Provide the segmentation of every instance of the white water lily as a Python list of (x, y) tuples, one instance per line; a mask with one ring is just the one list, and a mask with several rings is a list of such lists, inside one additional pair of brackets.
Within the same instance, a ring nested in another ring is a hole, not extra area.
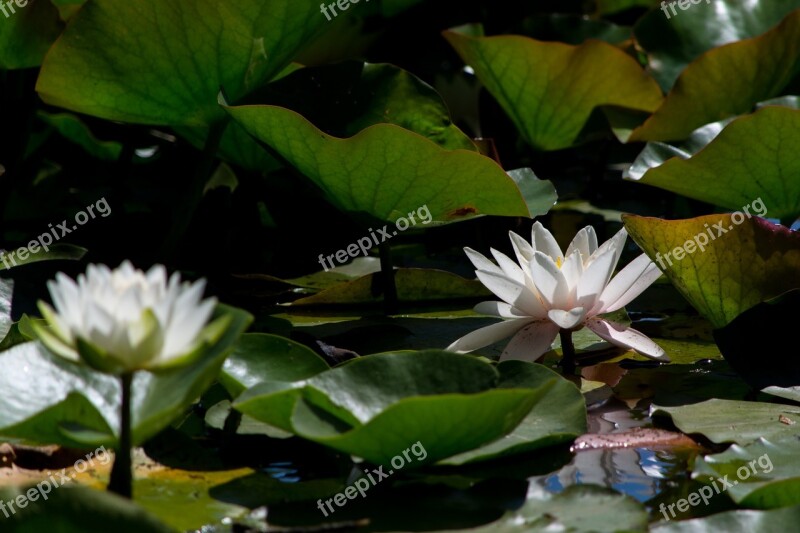
[(113, 271), (103, 265), (89, 265), (85, 274), (78, 275), (77, 282), (60, 272), (48, 285), (55, 309), (42, 301), (38, 305), (49, 326), (34, 324), (38, 338), (53, 352), (72, 361), (83, 360), (94, 368), (106, 372), (121, 374), (144, 369), (161, 369), (188, 363), (201, 353), (205, 344), (219, 337), (227, 325), (225, 318), (207, 325), (217, 303), (215, 298), (202, 299), (206, 280), (181, 284), (179, 274), (175, 273), (168, 280), (165, 266), (157, 265), (146, 272), (136, 269), (127, 260)]
[(449, 346), (448, 350), (464, 354), (512, 336), (500, 359), (535, 360), (550, 349), (552, 343), (560, 331), (571, 332), (587, 327), (601, 338), (617, 346), (634, 350), (645, 356), (663, 361), (669, 361), (663, 349), (645, 335), (627, 326), (604, 319), (599, 316), (621, 309), (640, 294), (660, 276), (661, 272), (647, 256), (642, 254), (611, 279), (628, 235), (624, 228), (599, 247), (594, 229), (590, 225), (578, 232), (564, 254), (550, 232), (537, 222), (533, 225), (531, 244), (514, 232), (510, 232), (511, 242), (517, 258), (516, 262), (496, 250), (490, 250), (497, 264), (470, 248), (464, 250), (475, 267), (478, 279), (503, 301), (483, 302), (475, 307), (476, 312), (502, 317), (504, 321), (476, 330), (459, 339)]

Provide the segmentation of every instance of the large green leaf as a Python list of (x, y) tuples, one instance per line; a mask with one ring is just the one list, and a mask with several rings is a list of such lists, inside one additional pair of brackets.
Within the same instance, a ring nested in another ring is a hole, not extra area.
[(294, 381), (308, 378), (329, 369), (328, 363), (306, 346), (276, 335), (254, 333), (243, 335), (225, 362), (219, 380), (232, 396), (236, 397), (247, 389), (263, 381)]
[[(62, 29), (58, 11), (49, 0), (29, 0), (24, 7), (20, 7), (14, 2), (4, 3), (4, 11), (9, 14), (0, 18), (0, 65), (0, 69), (18, 69), (34, 67), (39, 65), (50, 46), (59, 35)], [(12, 14), (11, 8), (15, 10)]]
[(467, 35), (469, 29), (462, 28), (446, 32), (445, 36), (511, 118), (526, 141), (537, 149), (552, 150), (570, 147), (575, 143), (593, 111), (600, 106), (616, 106), (632, 110), (653, 112), (662, 101), (662, 94), (656, 82), (646, 74), (634, 59), (618, 48), (601, 41), (589, 40), (577, 46), (554, 42), (537, 41), (526, 37), (510, 35), (489, 37)]
[(223, 119), (224, 113), (216, 103), (220, 88), (233, 100), (239, 99), (278, 74), (325, 23), (316, 4), (289, 0), (244, 0), (234, 3), (200, 0), (186, 2), (95, 0), (86, 4), (70, 22), (63, 35), (52, 48), (42, 67), (37, 89), (44, 100), (51, 104), (108, 119), (151, 124), (201, 126)]
[[(773, 298), (800, 285), (800, 234), (756, 217), (748, 218), (742, 213), (734, 219), (731, 214), (710, 215), (691, 219), (669, 221), (655, 218), (623, 215), (624, 224), (634, 241), (659, 265), (673, 284), (693, 306), (717, 328), (723, 327), (744, 311), (763, 301)], [(751, 213), (758, 212), (752, 207)]]
[(715, 0), (711, 2), (692, 3), (684, 14), (679, 2), (669, 2), (643, 16), (634, 27), (634, 34), (639, 45), (647, 52), (649, 69), (665, 91), (669, 90), (685, 67), (704, 52), (729, 43), (754, 37), (768, 30), (779, 22), (790, 12), (800, 6), (796, 0), (757, 0), (745, 3), (738, 0)]
[(776, 439), (789, 435), (794, 435), (797, 431), (792, 424), (782, 422), (782, 416), (793, 422), (800, 419), (800, 407), (768, 403), (712, 399), (697, 404), (673, 407), (653, 406), (653, 415), (664, 414), (669, 415), (677, 428), (686, 433), (699, 433), (715, 443), (733, 442), (742, 445), (753, 442), (760, 438)]
[(336, 138), (321, 131), (298, 113), (284, 108), (272, 106), (239, 106), (226, 108), (233, 118), (254, 136), (270, 146), (316, 184), (331, 203), (343, 211), (367, 216), (370, 220), (393, 221), (427, 205), (434, 222), (442, 223), (482, 214), (529, 217), (530, 212), (519, 189), (511, 178), (493, 161), (476, 153), (463, 150), (446, 150), (422, 136), (392, 124), (373, 125), (346, 139)]
[(253, 417), (329, 447), (386, 465), (391, 458), (418, 441), (427, 453), (426, 464), (477, 448), (509, 433), (554, 386), (560, 378), (554, 375), (547, 381), (533, 385), (515, 382), (513, 388), (499, 386), (499, 375), (492, 366), (473, 357), (437, 351), (378, 354), (361, 358), (306, 380), (292, 383), (265, 382), (247, 391), (238, 398), (235, 408)]
[[(738, 118), (729, 124), (703, 149), (687, 159), (672, 157), (661, 165), (646, 171), (639, 182), (662, 188), (682, 195), (733, 210), (741, 209), (759, 197), (767, 207), (769, 217), (794, 221), (800, 214), (800, 158), (800, 110), (779, 107), (767, 106), (750, 115)], [(716, 125), (695, 134), (694, 144), (702, 137), (712, 134)], [(675, 156), (668, 150), (661, 150), (661, 156)], [(641, 171), (639, 167), (635, 167), (632, 178)], [(653, 165), (652, 156), (648, 165)]]
[[(443, 460), (442, 464), (460, 464), (498, 458), (519, 453), (524, 453), (545, 447), (572, 441), (587, 430), (586, 411), (586, 404), (583, 396), (576, 386), (564, 379), (558, 379), (520, 424), (509, 434), (503, 438), (477, 449)], [(543, 365), (526, 363), (521, 361), (506, 361), (498, 364), (497, 369), (500, 373), (501, 379), (500, 386), (510, 388), (536, 388), (546, 386), (557, 374)]]
[[(75, 447), (115, 444), (119, 418), (120, 385), (117, 378), (94, 371), (86, 366), (73, 363), (51, 354), (37, 341), (17, 345), (0, 354), (0, 362), (5, 370), (0, 375), (0, 402), (4, 407), (0, 412), (0, 434), (42, 443), (52, 443)], [(135, 443), (142, 443), (165, 427), (201, 394), (215, 379), (230, 348), (253, 318), (241, 310), (219, 306), (216, 312), (230, 315), (233, 322), (221, 339), (205, 353), (197, 363), (161, 373), (137, 372), (133, 384), (132, 421)]]
[(559, 494), (551, 493), (537, 486), (532, 486), (522, 507), (514, 511), (510, 511), (499, 520), (483, 527), (464, 530), (473, 533), (525, 533), (533, 531), (568, 531), (572, 533), (586, 533), (632, 531), (645, 531), (647, 526), (647, 512), (641, 504), (632, 498), (607, 488), (593, 485), (572, 485)]
[(800, 449), (800, 441), (794, 433), (778, 440), (759, 439), (743, 447), (735, 444), (724, 452), (699, 458), (695, 463), (693, 477), (703, 479), (725, 477), (734, 484), (725, 491), (739, 505), (752, 508), (768, 509), (791, 506), (800, 504), (800, 463), (797, 459)]
[[(177, 530), (163, 524), (128, 499), (106, 492), (77, 486), (75, 487), (60, 487), (46, 495), (46, 501), (37, 494), (36, 501), (28, 501), (24, 508), (14, 507), (15, 512), (8, 517), (3, 517), (3, 531), (9, 533), (40, 533), (44, 531), (59, 533), (81, 533), (107, 531), (118, 533), (176, 533)], [(11, 501), (24, 493), (30, 494), (30, 491), (5, 489), (0, 492), (0, 501), (7, 502)]]
[(721, 513), (707, 517), (668, 523), (660, 523), (651, 529), (651, 533), (745, 533), (779, 531), (793, 531), (800, 520), (800, 506), (769, 511), (738, 510)]
[(634, 131), (629, 138), (633, 141), (678, 140), (685, 138), (700, 126), (732, 116), (750, 112), (756, 103), (779, 95), (800, 72), (800, 10), (796, 10), (789, 15), (776, 27), (760, 36), (709, 50), (687, 66), (662, 104), (647, 121)]
[[(426, 269), (397, 269), (394, 273), (398, 301), (407, 302), (415, 302), (482, 297), (492, 295), (480, 282), (463, 278), (450, 272)], [(383, 298), (380, 288), (380, 274), (369, 274), (358, 279), (340, 284), (324, 290), (320, 293), (296, 300), (291, 304), (297, 306), (365, 304), (382, 302)]]

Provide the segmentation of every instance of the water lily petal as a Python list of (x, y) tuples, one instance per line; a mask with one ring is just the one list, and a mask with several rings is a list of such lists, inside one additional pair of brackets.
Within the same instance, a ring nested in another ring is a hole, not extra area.
[(562, 250), (553, 236), (541, 223), (537, 221), (533, 224), (532, 231), (532, 239), (531, 243), (534, 250), (535, 251), (541, 252), (550, 257), (553, 262), (564, 257)]
[(521, 319), (505, 320), (473, 331), (457, 340), (445, 349), (458, 353), (467, 353), (487, 346), (510, 336), (514, 334), (533, 321), (529, 318)]
[(495, 249), (491, 248), (490, 251), (505, 275), (511, 279), (522, 285), (527, 285), (525, 274), (518, 264), (509, 258), (509, 257)]
[(560, 270), (563, 274), (569, 288), (568, 303), (571, 305), (575, 297), (578, 284), (584, 272), (584, 266), (583, 259), (579, 251), (576, 250), (567, 256)]
[(474, 308), (475, 313), (485, 314), (505, 318), (528, 318), (528, 315), (522, 311), (504, 302), (492, 301), (478, 303)]
[(536, 251), (530, 266), (531, 270), (531, 277), (536, 287), (538, 292), (548, 309), (555, 308), (567, 308), (569, 305), (569, 300), (570, 287), (563, 273), (549, 256), (539, 251)]
[(614, 249), (607, 249), (605, 252), (600, 254), (589, 264), (579, 282), (576, 293), (576, 304), (590, 310), (594, 308), (596, 302), (604, 290), (610, 279), (617, 261), (618, 257)]
[(656, 264), (643, 254), (632, 261), (613, 278), (603, 291), (593, 311), (597, 314), (612, 312), (622, 308), (635, 298), (662, 275)]
[(548, 318), (559, 327), (563, 329), (572, 329), (583, 321), (586, 316), (586, 310), (582, 307), (576, 307), (568, 311), (557, 309), (550, 310), (548, 313)]
[(601, 244), (592, 254), (589, 259), (588, 263), (592, 262), (608, 250), (614, 250), (616, 259), (613, 263), (615, 267), (624, 249), (625, 244), (628, 235), (627, 231), (624, 227), (610, 239)]
[(558, 326), (549, 321), (536, 321), (520, 330), (511, 340), (505, 348), (500, 358), (500, 362), (511, 359), (530, 361), (534, 361), (540, 357), (549, 350), (559, 330)]
[(466, 254), (476, 269), (503, 275), (503, 270), (492, 262), (482, 254), (466, 246), (464, 250)]
[(580, 252), (585, 266), (588, 262), (590, 257), (598, 247), (598, 242), (596, 232), (592, 226), (586, 226), (577, 233), (568, 247), (566, 253), (568, 257), (576, 250)]
[(530, 243), (524, 239), (524, 238), (512, 231), (509, 231), (509, 235), (518, 263), (522, 266), (529, 264), (533, 257), (534, 251)]
[(664, 362), (669, 362), (669, 358), (661, 347), (648, 337), (634, 329), (617, 323), (598, 318), (594, 318), (586, 321), (586, 326), (600, 337), (614, 345), (634, 350), (644, 356)]
[(543, 303), (539, 299), (536, 294), (523, 285), (505, 276), (489, 272), (478, 270), (476, 274), (479, 280), (490, 290), (502, 300), (522, 311), (534, 318), (543, 318), (546, 314), (546, 309)]

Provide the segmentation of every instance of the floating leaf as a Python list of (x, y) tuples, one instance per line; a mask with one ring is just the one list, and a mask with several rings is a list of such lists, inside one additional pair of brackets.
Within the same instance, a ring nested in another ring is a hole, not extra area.
[(50, 113), (40, 112), (36, 115), (44, 122), (56, 129), (63, 137), (80, 146), (90, 154), (96, 158), (108, 161), (116, 161), (119, 157), (122, 151), (122, 144), (117, 142), (109, 141), (102, 141), (96, 138), (87, 125), (76, 116), (69, 113)]
[(647, 76), (636, 61), (620, 49), (601, 41), (589, 40), (578, 46), (539, 41), (524, 37), (511, 35), (488, 37), (468, 35), (475, 29), (461, 28), (445, 32), (445, 36), (466, 63), (472, 67), (478, 77), (511, 118), (525, 140), (537, 149), (552, 150), (570, 147), (574, 144), (593, 111), (600, 106), (617, 106), (628, 109), (649, 112), (654, 111), (662, 101), (662, 93), (653, 79)]
[(706, 51), (726, 44), (751, 38), (767, 31), (782, 20), (787, 14), (798, 7), (797, 2), (781, 0), (757, 0), (745, 4), (738, 0), (724, 0), (704, 1), (690, 3), (685, 15), (680, 2), (668, 2), (644, 15), (635, 25), (634, 32), (638, 44), (647, 52), (649, 68), (664, 91), (668, 91), (685, 67)]
[(768, 511), (741, 510), (725, 512), (702, 518), (665, 523), (659, 523), (649, 530), (653, 533), (711, 533), (715, 532), (738, 533), (750, 533), (758, 531), (791, 531), (800, 520), (800, 506)]
[(45, 102), (75, 111), (113, 120), (147, 124), (205, 126), (221, 120), (225, 115), (216, 103), (221, 87), (234, 102), (277, 75), (326, 22), (317, 5), (289, 0), (244, 0), (231, 4), (210, 0), (181, 3), (146, 0), (122, 3), (111, 0), (96, 0), (86, 4), (71, 21), (64, 33), (50, 51), (42, 67), (37, 89)]
[[(477, 280), (468, 280), (450, 272), (426, 269), (399, 269), (394, 272), (398, 301), (405, 302), (414, 302), (484, 297), (492, 294)], [(326, 289), (317, 294), (294, 301), (292, 306), (331, 305), (338, 305), (379, 303), (383, 301), (381, 278), (381, 274), (375, 273)]]
[(4, 2), (4, 15), (0, 24), (0, 69), (19, 69), (35, 67), (39, 65), (50, 46), (61, 33), (62, 27), (58, 11), (49, 0), (29, 0), (22, 8), (15, 2)]
[[(733, 445), (727, 450), (721, 453), (700, 458), (695, 463), (693, 477), (708, 481), (712, 478), (725, 477), (734, 486), (727, 486), (726, 493), (739, 505), (750, 508), (767, 509), (792, 506), (800, 504), (800, 463), (797, 459), (800, 448), (800, 441), (795, 434), (778, 440), (759, 439), (745, 446)], [(716, 485), (723, 485), (721, 480)]]
[(742, 213), (735, 218), (730, 214), (710, 215), (691, 219), (670, 221), (632, 215), (623, 215), (624, 224), (632, 238), (664, 271), (674, 285), (695, 308), (717, 328), (723, 327), (747, 309), (796, 287), (800, 278), (800, 234), (760, 218), (748, 218)]
[[(639, 178), (639, 182), (732, 210), (739, 210), (759, 198), (766, 207), (759, 215), (793, 221), (800, 215), (800, 158), (796, 157), (800, 149), (800, 110), (767, 106), (750, 115), (734, 119), (699, 152), (687, 158), (687, 152), (678, 152), (662, 145), (655, 154), (653, 147), (645, 156), (646, 162), (638, 160), (627, 177), (637, 178), (642, 172), (642, 167), (651, 167)], [(706, 138), (713, 136), (719, 125), (715, 124), (694, 134), (688, 151), (695, 149)]]
[(712, 399), (697, 404), (672, 407), (653, 406), (652, 411), (654, 415), (663, 414), (669, 415), (677, 428), (686, 433), (699, 433), (716, 443), (734, 442), (743, 446), (761, 437), (772, 440), (783, 436), (797, 434), (797, 429), (782, 422), (780, 417), (787, 417), (793, 420), (800, 420), (800, 407), (793, 407), (779, 404)]
[(555, 376), (535, 389), (517, 382), (514, 388), (499, 386), (499, 375), (492, 366), (473, 357), (437, 351), (380, 354), (360, 358), (304, 381), (291, 383), (265, 382), (247, 391), (238, 398), (235, 408), (255, 418), (313, 441), (385, 466), (396, 455), (418, 441), (426, 452), (425, 463), (431, 463), (478, 447), (508, 434), (552, 388), (559, 378)]
[(800, 10), (796, 10), (786, 17), (778, 26), (758, 37), (737, 42), (710, 50), (686, 67), (673, 88), (661, 105), (648, 120), (631, 134), (630, 141), (667, 141), (684, 139), (700, 126), (732, 116), (750, 112), (756, 103), (779, 95), (800, 71)]
[(283, 108), (271, 106), (235, 106), (226, 108), (233, 118), (253, 135), (273, 148), (316, 184), (331, 203), (343, 211), (383, 221), (393, 222), (427, 206), (433, 222), (442, 223), (482, 214), (529, 217), (530, 213), (520, 191), (510, 177), (493, 161), (479, 154), (462, 150), (445, 150), (429, 140), (395, 125), (379, 124), (366, 128), (351, 138), (341, 139), (325, 134), (296, 112)]

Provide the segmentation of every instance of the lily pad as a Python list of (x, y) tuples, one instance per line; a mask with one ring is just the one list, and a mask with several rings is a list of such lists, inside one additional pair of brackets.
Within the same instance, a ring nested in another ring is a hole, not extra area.
[(219, 379), (221, 383), (233, 397), (238, 396), (247, 389), (265, 380), (276, 381), (295, 381), (309, 378), (331, 368), (322, 358), (306, 346), (276, 335), (254, 333), (243, 335), (225, 362)]
[(404, 352), (381, 354), (360, 358), (307, 380), (290, 383), (266, 382), (247, 391), (240, 396), (234, 407), (250, 416), (318, 443), (385, 465), (395, 456), (418, 441), (426, 452), (425, 463), (435, 462), (479, 447), (510, 433), (559, 380), (557, 376), (535, 388), (501, 386), (500, 375), (492, 366), (473, 357), (432, 350), (421, 352)]
[[(739, 210), (759, 198), (766, 207), (760, 215), (764, 216), (768, 209), (769, 217), (792, 221), (800, 216), (800, 180), (796, 179), (800, 172), (800, 159), (796, 156), (800, 149), (800, 110), (774, 106), (769, 106), (731, 122), (699, 152), (687, 158), (663, 146), (656, 154), (651, 147), (645, 166), (651, 167), (637, 181), (732, 210)], [(692, 136), (695, 147), (717, 129), (716, 124)], [(627, 176), (635, 178), (643, 170), (641, 161)]]
[(117, 161), (122, 151), (122, 143), (110, 141), (102, 141), (96, 138), (87, 125), (72, 113), (52, 113), (38, 112), (37, 117), (52, 127), (65, 138), (80, 146), (87, 152), (96, 158), (108, 161)]
[(724, 512), (707, 517), (668, 523), (659, 523), (649, 530), (654, 533), (710, 533), (723, 531), (727, 533), (751, 533), (755, 531), (791, 531), (800, 520), (800, 506), (768, 511), (741, 510)]
[(780, 95), (800, 71), (800, 10), (795, 10), (773, 29), (757, 37), (740, 41), (709, 50), (687, 66), (662, 104), (645, 123), (631, 133), (630, 141), (666, 141), (683, 139), (702, 125), (751, 111), (756, 103)]
[[(800, 441), (796, 435), (789, 435), (777, 440), (759, 439), (745, 446), (734, 445), (724, 452), (699, 458), (695, 464), (693, 477), (703, 480), (725, 478), (732, 486), (727, 486), (725, 491), (738, 505), (749, 508), (768, 509), (793, 506), (800, 504), (800, 463), (797, 459), (800, 448)], [(724, 485), (721, 480), (716, 485)]]
[[(632, 238), (659, 266), (682, 295), (716, 328), (722, 328), (743, 312), (757, 304), (797, 287), (800, 279), (800, 234), (756, 217), (748, 218), (741, 213), (735, 218), (730, 214), (710, 215), (691, 219), (670, 221), (655, 218), (623, 215), (624, 224)], [(698, 246), (705, 240), (702, 251)]]
[[(519, 189), (511, 178), (493, 161), (477, 153), (463, 150), (446, 150), (422, 136), (392, 124), (377, 124), (362, 130), (353, 137), (342, 139), (325, 134), (301, 115), (284, 107), (266, 106), (225, 106), (232, 117), (255, 137), (270, 146), (318, 186), (328, 201), (341, 210), (367, 219), (391, 222), (427, 206), (434, 223), (445, 223), (481, 214), (530, 217), (530, 212)], [(543, 202), (548, 203), (551, 199), (544, 195)]]
[[(500, 458), (509, 455), (528, 452), (549, 446), (570, 442), (587, 430), (586, 413), (586, 405), (582, 394), (573, 384), (564, 379), (558, 379), (555, 383), (516, 428), (503, 438), (477, 449), (451, 457), (441, 462), (443, 464), (461, 464)], [(497, 368), (501, 376), (501, 387), (515, 388), (520, 387), (536, 388), (546, 386), (548, 382), (560, 376), (544, 366), (520, 361), (509, 360), (498, 364)]]
[(444, 35), (510, 117), (526, 141), (539, 150), (555, 150), (570, 147), (575, 143), (593, 111), (602, 106), (617, 106), (631, 110), (653, 112), (662, 102), (662, 93), (655, 81), (646, 75), (636, 60), (618, 48), (599, 40), (588, 40), (577, 46), (554, 42), (539, 41), (525, 37), (511, 35), (484, 37), (480, 28), (463, 27), (448, 31)]
[(664, 91), (668, 91), (685, 67), (706, 51), (730, 43), (755, 37), (776, 25), (789, 13), (798, 7), (797, 3), (780, 0), (757, 0), (745, 4), (737, 0), (715, 0), (711, 2), (693, 2), (685, 16), (676, 2), (672, 8), (667, 1), (667, 8), (654, 9), (642, 17), (634, 27), (634, 34), (639, 45), (647, 52), (649, 69)]
[(75, 111), (108, 119), (128, 122), (166, 125), (206, 126), (222, 120), (225, 115), (216, 102), (221, 87), (234, 102), (277, 75), (325, 24), (317, 5), (289, 0), (243, 0), (234, 4), (205, 0), (189, 3), (164, 2), (159, 0), (142, 0), (135, 3), (98, 0), (85, 4), (50, 51), (42, 67), (36, 89), (46, 102)]
[(800, 420), (800, 407), (793, 407), (779, 404), (712, 399), (697, 404), (673, 407), (652, 406), (653, 415), (664, 414), (669, 415), (677, 428), (686, 433), (699, 433), (715, 443), (733, 442), (742, 445), (753, 442), (762, 437), (768, 439), (777, 439), (783, 436), (796, 434), (797, 430), (793, 426), (782, 421), (782, 417), (792, 420)]
[[(57, 531), (61, 533), (84, 533), (88, 531), (114, 531), (118, 533), (177, 533), (178, 530), (163, 524), (128, 499), (106, 492), (80, 487), (64, 487), (49, 494), (46, 501), (30, 502), (3, 521), (3, 530), (12, 533), (38, 533), (44, 531)], [(22, 494), (22, 491), (1, 490), (0, 495), (1, 501), (9, 501)], [(54, 529), (54, 517), (57, 517), (58, 525)]]
[(577, 533), (586, 533), (646, 530), (648, 521), (647, 512), (641, 504), (632, 498), (609, 489), (592, 485), (574, 485), (557, 494), (550, 493), (539, 487), (533, 485), (529, 490), (527, 498), (521, 509), (508, 512), (503, 518), (487, 526), (468, 530), (475, 533), (520, 533), (534, 531), (567, 531)]
[[(414, 302), (483, 297), (491, 296), (491, 292), (476, 280), (468, 280), (450, 272), (426, 269), (399, 269), (394, 272), (398, 301), (405, 302)], [(355, 280), (331, 287), (317, 294), (294, 301), (293, 306), (367, 304), (382, 302), (381, 275), (376, 273), (366, 275)]]
[[(51, 354), (39, 342), (27, 342), (0, 353), (0, 361), (5, 369), (0, 375), (0, 402), (5, 406), (0, 415), (0, 435), (24, 439), (34, 442), (65, 445), (78, 448), (101, 445), (111, 446), (115, 445), (119, 422), (120, 383), (118, 379)], [(232, 317), (232, 324), (217, 344), (209, 349), (196, 364), (156, 374), (142, 371), (136, 374), (133, 385), (132, 416), (133, 439), (135, 443), (142, 443), (165, 427), (201, 394), (215, 379), (231, 346), (253, 319), (250, 315), (234, 308), (217, 306), (217, 316), (224, 312)]]
[[(21, 69), (39, 66), (45, 54), (61, 32), (63, 26), (59, 18), (59, 12), (49, 0), (29, 1), (23, 8), (14, 2), (4, 7), (8, 15), (3, 17), (0, 27), (0, 69)], [(11, 9), (16, 10), (12, 14)]]

